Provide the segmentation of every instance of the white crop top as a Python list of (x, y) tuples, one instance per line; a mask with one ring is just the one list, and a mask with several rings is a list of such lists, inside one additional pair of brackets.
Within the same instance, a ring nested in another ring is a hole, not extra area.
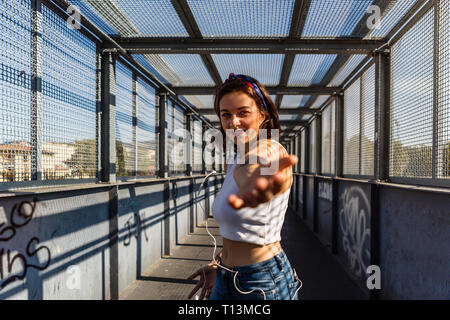
[(236, 194), (238, 191), (238, 187), (233, 176), (234, 169), (236, 165), (236, 157), (234, 163), (228, 165), (227, 172), (222, 188), (214, 200), (212, 208), (212, 213), (219, 226), (221, 236), (231, 240), (253, 243), (259, 245), (264, 245), (276, 242), (281, 240), (281, 231), (285, 216), (288, 204), (290, 192), (290, 188), (283, 193), (273, 197), (271, 201), (260, 204), (256, 208), (247, 207), (236, 210), (229, 205), (227, 199), (230, 194)]

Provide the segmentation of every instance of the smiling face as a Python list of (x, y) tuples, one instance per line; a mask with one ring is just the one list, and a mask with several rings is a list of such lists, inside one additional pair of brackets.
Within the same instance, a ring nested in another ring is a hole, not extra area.
[[(235, 137), (244, 136), (246, 145), (249, 141), (249, 136), (243, 134), (250, 129), (254, 130), (254, 131), (258, 137), (259, 129), (265, 118), (264, 114), (259, 109), (253, 98), (246, 94), (240, 91), (234, 91), (223, 96), (219, 103), (220, 119), (222, 127), (228, 136), (236, 143)], [(230, 136), (226, 129), (234, 130), (234, 135)]]

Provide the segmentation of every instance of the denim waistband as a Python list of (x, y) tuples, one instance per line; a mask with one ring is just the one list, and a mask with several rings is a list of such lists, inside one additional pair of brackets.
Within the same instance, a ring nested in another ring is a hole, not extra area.
[(283, 249), (282, 249), (278, 254), (271, 258), (270, 259), (255, 263), (241, 266), (229, 267), (224, 264), (223, 263), (221, 258), (219, 256), (218, 258), (221, 265), (229, 269), (234, 271), (238, 271), (240, 273), (244, 273), (257, 271), (262, 271), (266, 269), (269, 269), (277, 265), (277, 264), (281, 266), (281, 267), (285, 265), (287, 260), (287, 257)]

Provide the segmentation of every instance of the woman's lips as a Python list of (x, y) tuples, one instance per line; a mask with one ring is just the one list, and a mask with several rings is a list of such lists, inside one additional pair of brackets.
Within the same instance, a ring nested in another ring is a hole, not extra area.
[(244, 130), (240, 129), (234, 131), (234, 136), (240, 136), (244, 134), (245, 132)]

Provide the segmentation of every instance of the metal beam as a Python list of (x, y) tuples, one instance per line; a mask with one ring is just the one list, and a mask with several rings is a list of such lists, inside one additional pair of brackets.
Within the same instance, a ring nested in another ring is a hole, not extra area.
[[(283, 108), (278, 110), (279, 115), (280, 114), (287, 115), (311, 115), (318, 111), (317, 109), (296, 108)], [(199, 113), (205, 115), (215, 115), (216, 113), (214, 109), (198, 109)]]
[[(280, 38), (275, 40), (271, 39), (211, 39), (177, 38), (135, 37), (128, 37), (112, 36), (111, 38), (116, 42), (130, 54), (203, 54), (207, 53), (222, 54), (247, 54), (251, 53), (266, 54), (334, 54), (338, 53), (343, 54), (370, 53), (381, 46), (386, 44), (385, 40), (358, 39), (352, 38), (324, 39), (317, 38), (299, 39)], [(116, 48), (116, 47), (108, 43), (104, 47), (106, 51)]]
[[(343, 89), (339, 87), (317, 86), (303, 87), (289, 86), (265, 86), (270, 95), (330, 95), (341, 91)], [(170, 87), (172, 91), (176, 92), (177, 95), (214, 95), (217, 87), (208, 86), (210, 87)]]
[[(294, 6), (294, 11), (292, 17), (290, 28), (289, 38), (293, 39), (300, 38), (305, 23), (311, 0), (296, 0)], [(287, 85), (295, 58), (295, 54), (291, 53), (286, 53), (284, 59), (279, 84), (281, 86), (287, 86)], [(275, 104), (278, 109), (280, 108), (282, 99), (282, 95), (278, 94), (276, 98)]]
[[(339, 56), (337, 57), (328, 71), (322, 79), (319, 85), (327, 86), (338, 73), (344, 68), (351, 56), (349, 54), (344, 56)], [(368, 34), (371, 30), (367, 27), (367, 14), (365, 14), (360, 20), (352, 32), (351, 36), (359, 37), (363, 37)], [(386, 15), (388, 11), (393, 7), (394, 0), (374, 0), (371, 5), (377, 5), (380, 9), (382, 13), (380, 19)], [(309, 108), (314, 103), (317, 98), (316, 97), (312, 97), (306, 102), (305, 107)], [(383, 44), (373, 50), (374, 51), (382, 46)], [(388, 40), (384, 40), (385, 45)]]
[[(186, 0), (171, 0), (172, 4), (178, 15), (183, 24), (191, 37), (197, 39), (202, 39), (203, 37), (201, 32)], [(219, 86), (222, 82), (220, 75), (214, 62), (210, 54), (204, 53), (200, 55), (202, 59), (214, 82)]]
[[(308, 126), (308, 121), (292, 120), (280, 120), (280, 126), (294, 126), (292, 127), (299, 126)], [(214, 126), (220, 126), (220, 122), (212, 122), (210, 123)]]

